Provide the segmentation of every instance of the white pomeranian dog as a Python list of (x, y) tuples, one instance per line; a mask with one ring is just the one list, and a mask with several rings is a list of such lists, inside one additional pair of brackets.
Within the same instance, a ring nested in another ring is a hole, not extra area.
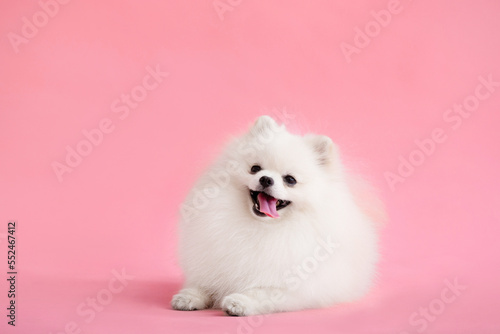
[(325, 307), (358, 299), (367, 293), (374, 279), (376, 263), (379, 256), (377, 248), (377, 229), (373, 218), (359, 205), (348, 186), (348, 179), (335, 144), (326, 136), (310, 134), (302, 136), (292, 134), (268, 116), (260, 116), (246, 134), (232, 140), (222, 154), (196, 184), (183, 204), (180, 226), (180, 263), (186, 278), (183, 288), (172, 298), (171, 305), (176, 310), (198, 310), (217, 307), (230, 315), (244, 316)]

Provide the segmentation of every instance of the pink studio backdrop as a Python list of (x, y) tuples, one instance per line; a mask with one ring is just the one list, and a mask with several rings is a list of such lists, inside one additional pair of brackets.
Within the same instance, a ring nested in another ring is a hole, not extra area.
[[(199, 1), (22, 1), (3, 1), (0, 8), (0, 250), (2, 277), (7, 277), (7, 222), (17, 220), (16, 327), (7, 325), (7, 278), (1, 278), (1, 333), (397, 333), (500, 333), (499, 264), (500, 114), (500, 3), (496, 1)], [(390, 220), (381, 233), (382, 261), (377, 285), (366, 299), (352, 305), (252, 318), (225, 317), (221, 311), (177, 312), (168, 304), (183, 280), (175, 258), (177, 209), (193, 182), (228, 137), (244, 130), (258, 115), (268, 113), (297, 131), (327, 134), (338, 143), (355, 168), (374, 181), (386, 202)], [(84, 152), (77, 158), (71, 151)]]

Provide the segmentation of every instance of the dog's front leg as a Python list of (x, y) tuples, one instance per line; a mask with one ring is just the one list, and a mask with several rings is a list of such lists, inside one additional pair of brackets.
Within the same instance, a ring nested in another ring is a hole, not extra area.
[(228, 315), (239, 316), (247, 316), (270, 313), (286, 311), (289, 297), (287, 293), (286, 289), (268, 287), (266, 288), (254, 288), (238, 293), (234, 293), (224, 297), (221, 304), (222, 310), (226, 312)]

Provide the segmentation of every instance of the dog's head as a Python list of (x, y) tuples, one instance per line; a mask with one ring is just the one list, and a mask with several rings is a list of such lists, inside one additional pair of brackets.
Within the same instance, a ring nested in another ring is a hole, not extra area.
[(247, 206), (254, 218), (268, 220), (289, 216), (297, 211), (303, 211), (315, 206), (315, 203), (324, 202), (322, 189), (330, 183), (336, 172), (340, 170), (337, 151), (331, 139), (325, 136), (313, 135), (300, 136), (289, 133), (283, 125), (278, 125), (270, 116), (261, 116), (244, 136), (236, 141), (236, 146), (232, 147), (232, 157), (241, 167), (238, 174), (238, 187), (248, 194)]

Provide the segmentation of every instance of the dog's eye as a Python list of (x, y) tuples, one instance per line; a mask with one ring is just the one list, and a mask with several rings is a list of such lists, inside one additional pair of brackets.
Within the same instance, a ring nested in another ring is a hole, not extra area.
[(296, 179), (292, 176), (291, 175), (287, 175), (283, 177), (284, 181), (289, 185), (292, 186), (296, 184), (297, 183)]
[(251, 168), (250, 172), (253, 174), (257, 173), (258, 172), (262, 169), (259, 165), (253, 165)]

